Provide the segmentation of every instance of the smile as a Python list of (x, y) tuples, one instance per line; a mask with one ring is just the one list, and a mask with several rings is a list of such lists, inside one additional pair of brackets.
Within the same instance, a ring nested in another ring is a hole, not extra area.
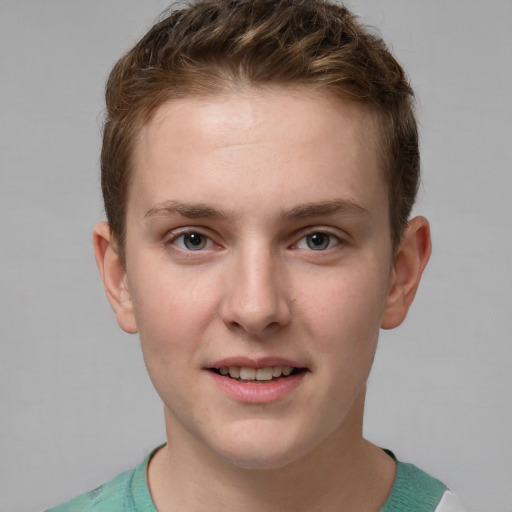
[(284, 377), (287, 377), (305, 370), (300, 368), (295, 368), (291, 366), (271, 366), (259, 368), (240, 366), (223, 366), (219, 368), (211, 368), (212, 371), (222, 376), (224, 376), (241, 381), (252, 381), (267, 382)]
[(239, 403), (250, 404), (260, 404), (277, 402), (288, 397), (299, 387), (310, 371), (310, 369), (290, 360), (286, 360), (279, 358), (263, 358), (259, 360), (250, 360), (245, 357), (237, 357), (219, 361), (206, 368), (216, 387), (226, 396)]

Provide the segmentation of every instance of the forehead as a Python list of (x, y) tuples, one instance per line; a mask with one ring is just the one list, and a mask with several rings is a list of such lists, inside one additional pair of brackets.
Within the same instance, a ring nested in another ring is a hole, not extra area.
[[(158, 108), (151, 120), (142, 128), (134, 148), (131, 185), (128, 206), (133, 203), (139, 208), (148, 208), (159, 202), (173, 199), (172, 194), (186, 200), (197, 199), (198, 194), (207, 194), (210, 201), (247, 205), (253, 196), (255, 205), (264, 194), (281, 192), (294, 208), (293, 202), (332, 199), (332, 195), (344, 195), (356, 199), (371, 201), (372, 196), (386, 188), (381, 163), (376, 118), (369, 109), (352, 102), (344, 101), (325, 91), (276, 87), (263, 89), (248, 87), (243, 89), (209, 96), (192, 96), (170, 101)], [(313, 183), (315, 198), (311, 197)]]
[[(287, 139), (280, 142), (292, 144), (300, 126), (296, 121), (307, 121), (310, 125), (309, 136), (313, 137), (323, 131), (339, 127), (340, 116), (343, 118), (344, 132), (350, 131), (354, 136), (365, 135), (366, 143), (377, 148), (379, 144), (379, 130), (377, 117), (369, 105), (348, 100), (324, 88), (273, 85), (258, 87), (242, 84), (236, 84), (218, 89), (217, 93), (185, 95), (169, 101), (158, 107), (149, 120), (142, 128), (135, 145), (135, 152), (139, 152), (141, 146), (153, 141), (155, 136), (173, 126), (182, 135), (195, 131), (197, 136), (202, 127), (212, 129), (209, 135), (230, 135), (239, 144), (249, 125), (252, 131), (251, 136), (257, 135), (256, 130), (263, 126), (266, 131), (271, 124), (273, 128), (279, 123), (285, 130)], [(226, 115), (233, 114), (227, 124)], [(237, 126), (243, 130), (232, 131)]]

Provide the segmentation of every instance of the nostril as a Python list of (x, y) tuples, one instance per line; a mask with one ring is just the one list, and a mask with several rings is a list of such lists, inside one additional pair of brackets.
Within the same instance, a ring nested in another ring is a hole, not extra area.
[(256, 338), (271, 332), (280, 328), (280, 323), (274, 321), (267, 323), (263, 323), (260, 325), (256, 325), (252, 323), (247, 322), (242, 324), (241, 322), (232, 322), (231, 327), (235, 330), (242, 331), (248, 335)]

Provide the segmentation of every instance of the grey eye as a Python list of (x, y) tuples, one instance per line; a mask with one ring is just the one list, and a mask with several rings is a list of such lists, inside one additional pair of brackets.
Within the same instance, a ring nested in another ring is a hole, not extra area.
[(193, 251), (197, 251), (205, 248), (208, 242), (208, 238), (199, 233), (193, 232), (182, 235), (183, 243), (184, 247), (189, 250)]
[(331, 237), (328, 233), (317, 232), (306, 236), (306, 243), (308, 247), (313, 250), (323, 250), (329, 247), (331, 241)]

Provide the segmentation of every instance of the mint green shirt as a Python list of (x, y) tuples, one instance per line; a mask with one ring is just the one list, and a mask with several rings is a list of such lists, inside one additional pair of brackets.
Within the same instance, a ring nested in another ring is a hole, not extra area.
[[(89, 492), (56, 507), (46, 512), (157, 512), (149, 491), (146, 477), (147, 467), (152, 452), (137, 468), (124, 472), (109, 482)], [(395, 481), (390, 495), (380, 512), (435, 512), (446, 488), (441, 482), (431, 477), (413, 465), (398, 462), (392, 453), (388, 452), (397, 462), (397, 471)]]

